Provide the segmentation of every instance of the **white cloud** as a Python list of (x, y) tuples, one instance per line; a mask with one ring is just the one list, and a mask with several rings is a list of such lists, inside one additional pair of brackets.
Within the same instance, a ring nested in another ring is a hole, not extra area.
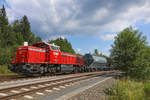
[(80, 52), (82, 49), (81, 48), (77, 48), (77, 52)]
[(97, 11), (96, 11), (95, 15), (92, 16), (93, 18), (92, 17), (93, 21), (100, 21), (104, 19), (108, 14), (109, 13), (108, 9), (104, 8), (101, 9)]
[(107, 46), (103, 48), (102, 49), (101, 51), (104, 55), (109, 56), (110, 54), (110, 52), (111, 46)]
[(150, 23), (150, 2), (149, 0), (145, 0), (148, 1), (143, 4), (144, 5), (139, 6), (135, 6), (128, 8), (128, 10), (123, 12), (118, 15), (117, 19), (116, 19), (110, 23), (109, 22), (106, 26), (109, 30), (113, 32), (116, 31), (120, 31), (127, 27), (132, 26), (134, 26), (137, 21), (143, 20), (147, 23)]
[(118, 32), (125, 28), (130, 26), (134, 26), (135, 23), (140, 20), (144, 20), (146, 24), (147, 23), (150, 23), (150, 1), (148, 0), (123, 0), (120, 2), (113, 0), (109, 2), (106, 2), (106, 0), (91, 0), (83, 1), (77, 0), (73, 1), (73, 0), (23, 0), (6, 0), (10, 7), (8, 8), (7, 9), (9, 19), (11, 22), (16, 18), (20, 18), (24, 15), (27, 15), (31, 23), (32, 29), (32, 31), (39, 35), (44, 39), (48, 39), (51, 37), (56, 37), (61, 35), (64, 36), (71, 35), (96, 37), (97, 35), (102, 36), (104, 40), (110, 40), (114, 38), (114, 34), (106, 34), (104, 37), (102, 35), (107, 32)]
[(107, 34), (100, 37), (102, 40), (113, 40), (116, 35), (117, 37), (117, 34)]
[(65, 39), (65, 36), (64, 36), (58, 35), (60, 36), (52, 36), (43, 40), (44, 42), (48, 42), (50, 40), (57, 40), (55, 39), (60, 38)]

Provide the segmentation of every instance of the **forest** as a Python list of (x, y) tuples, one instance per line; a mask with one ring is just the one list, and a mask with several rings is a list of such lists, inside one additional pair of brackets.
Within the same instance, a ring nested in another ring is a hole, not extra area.
[(35, 35), (32, 31), (31, 33), (31, 28), (30, 23), (26, 15), (25, 15), (20, 19), (18, 21), (18, 19), (11, 23), (9, 23), (6, 11), (4, 5), (0, 10), (0, 65), (8, 64), (10, 62), (11, 58), (11, 53), (15, 51), (18, 46), (23, 45), (24, 41), (29, 42), (27, 43), (32, 44), (37, 42), (41, 42), (43, 40), (40, 37), (36, 36)]

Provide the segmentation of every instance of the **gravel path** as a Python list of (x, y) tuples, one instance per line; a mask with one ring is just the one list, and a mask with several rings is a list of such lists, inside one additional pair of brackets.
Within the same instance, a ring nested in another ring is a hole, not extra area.
[(116, 83), (116, 79), (112, 78), (104, 82), (94, 86), (94, 87), (91, 88), (86, 90), (86, 91), (83, 92), (76, 95), (69, 99), (67, 100), (108, 100), (108, 95), (105, 94), (104, 91), (105, 88), (110, 86), (115, 83)]

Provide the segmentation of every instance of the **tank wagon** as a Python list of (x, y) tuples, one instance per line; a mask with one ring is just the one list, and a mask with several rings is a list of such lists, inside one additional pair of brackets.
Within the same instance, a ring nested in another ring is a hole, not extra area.
[(17, 73), (22, 74), (29, 76), (41, 75), (49, 73), (54, 73), (52, 74), (58, 73), (77, 72), (81, 72), (90, 71), (97, 70), (101, 69), (102, 65), (104, 67), (106, 63), (106, 59), (102, 57), (98, 57), (87, 54), (83, 56), (75, 55), (77, 54), (66, 53), (61, 51), (59, 46), (42, 42), (41, 43), (37, 43), (30, 46), (27, 45), (18, 47), (15, 53), (12, 57), (11, 65), (9, 67), (10, 70)]
[(90, 54), (85, 54), (83, 57), (85, 62), (85, 66), (86, 65), (88, 70), (92, 71), (95, 70), (93, 71), (100, 70), (107, 70), (108, 69), (107, 64), (107, 59), (103, 57), (99, 56), (95, 56)]

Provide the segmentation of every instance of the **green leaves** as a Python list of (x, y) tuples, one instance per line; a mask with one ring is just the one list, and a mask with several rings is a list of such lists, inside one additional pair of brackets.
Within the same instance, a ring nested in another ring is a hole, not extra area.
[(94, 51), (94, 55), (99, 56), (99, 54), (98, 49), (95, 49)]
[(124, 78), (123, 80), (116, 81), (118, 82), (114, 84), (110, 87), (107, 87), (104, 91), (108, 96), (109, 94), (109, 99), (107, 100), (149, 100), (145, 95), (147, 92), (149, 96), (150, 93), (148, 93), (150, 90), (150, 88), (147, 84), (146, 89), (144, 89), (145, 85), (144, 83), (128, 79), (125, 80)]
[(139, 78), (148, 78), (149, 74), (148, 71), (150, 67), (150, 62), (149, 64), (150, 56), (150, 50), (148, 46), (147, 47), (146, 37), (142, 36), (142, 33), (137, 30), (133, 30), (131, 26), (130, 28), (127, 28), (120, 32), (115, 39), (114, 44), (112, 46), (111, 54), (110, 56), (112, 60), (114, 66), (123, 71), (127, 73), (127, 75), (128, 75)]
[(51, 40), (47, 43), (54, 43), (56, 45), (60, 46), (61, 51), (69, 53), (75, 54), (75, 52), (72, 47), (71, 43), (67, 41), (69, 40), (66, 39), (58, 38), (55, 40)]
[(30, 22), (28, 20), (27, 16), (22, 16), (24, 17), (20, 20), (16, 20), (11, 24), (8, 23), (7, 13), (6, 13), (4, 5), (0, 10), (0, 53), (1, 51), (0, 56), (0, 65), (7, 64), (11, 61), (11, 53), (15, 51), (18, 46), (23, 45), (23, 43), (24, 41), (29, 42), (29, 46), (30, 45), (37, 42), (42, 42), (42, 39), (40, 37), (36, 37), (32, 31), (31, 33), (31, 29)]
[[(20, 21), (18, 20), (14, 21), (13, 25), (13, 29), (17, 34), (17, 43), (21, 44), (25, 41), (29, 43), (29, 45), (33, 45), (31, 44), (38, 42), (42, 42), (42, 39), (40, 37), (36, 37), (32, 31), (31, 33), (31, 29), (30, 22), (28, 20), (27, 16), (24, 15), (22, 19)], [(18, 38), (19, 37), (21, 38)]]
[(1, 9), (0, 10), (0, 26), (8, 25), (8, 20), (6, 12), (4, 5), (3, 5)]

